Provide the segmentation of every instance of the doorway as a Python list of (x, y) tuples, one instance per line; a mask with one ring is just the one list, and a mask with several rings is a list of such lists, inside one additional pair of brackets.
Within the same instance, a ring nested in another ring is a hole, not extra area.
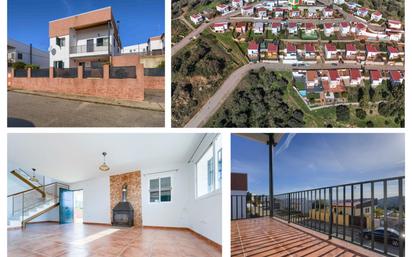
[(77, 190), (75, 191), (74, 192), (74, 223), (76, 224), (83, 223), (83, 214), (84, 216), (83, 207), (83, 190)]

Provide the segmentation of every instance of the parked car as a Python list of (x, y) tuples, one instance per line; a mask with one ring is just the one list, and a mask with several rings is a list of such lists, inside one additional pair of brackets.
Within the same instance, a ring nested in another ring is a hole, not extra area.
[[(375, 241), (384, 242), (384, 229), (383, 227), (379, 227), (375, 229), (374, 228), (373, 232), (370, 230), (364, 230), (360, 232), (360, 236), (367, 240), (371, 240), (372, 238), (372, 233), (373, 233)], [(400, 246), (399, 245), (400, 235), (399, 231), (396, 230), (388, 227), (387, 232), (388, 243), (396, 247)], [(405, 241), (405, 237), (403, 233), (401, 236), (402, 236), (403, 241)]]

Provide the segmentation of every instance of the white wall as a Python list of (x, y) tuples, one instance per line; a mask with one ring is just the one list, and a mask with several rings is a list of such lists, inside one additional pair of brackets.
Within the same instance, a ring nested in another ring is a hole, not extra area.
[[(56, 37), (49, 38), (50, 42), (50, 67), (53, 67), (54, 61), (63, 61), (64, 63), (64, 68), (69, 68), (70, 66), (69, 50), (70, 48), (70, 37), (71, 36), (67, 35), (66, 36), (62, 36), (59, 38), (65, 38), (65, 46), (61, 47), (57, 45), (56, 44)], [(52, 53), (52, 49), (55, 49), (56, 52), (54, 56)]]
[(111, 224), (110, 215), (111, 211), (110, 206), (110, 181), (109, 176), (100, 177), (76, 183), (70, 185), (70, 189), (73, 190), (83, 189), (83, 210), (84, 214), (83, 218), (84, 222), (99, 223)]

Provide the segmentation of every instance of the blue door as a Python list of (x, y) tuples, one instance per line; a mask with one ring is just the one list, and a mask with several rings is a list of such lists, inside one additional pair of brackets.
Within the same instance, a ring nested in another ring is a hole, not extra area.
[(61, 188), (60, 187), (59, 196), (59, 204), (60, 202), (59, 209), (59, 220), (60, 224), (64, 224), (73, 223), (74, 211), (74, 196), (73, 191)]

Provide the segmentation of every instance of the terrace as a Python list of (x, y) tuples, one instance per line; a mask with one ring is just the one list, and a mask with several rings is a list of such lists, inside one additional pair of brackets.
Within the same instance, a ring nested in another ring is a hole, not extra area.
[(231, 194), (231, 256), (404, 256), (404, 225), (405, 177), (399, 177), (380, 179), (279, 194), (274, 196), (273, 155), (274, 148), (284, 134), (249, 134), (239, 133), (238, 135), (268, 145), (269, 160), (269, 195)]

